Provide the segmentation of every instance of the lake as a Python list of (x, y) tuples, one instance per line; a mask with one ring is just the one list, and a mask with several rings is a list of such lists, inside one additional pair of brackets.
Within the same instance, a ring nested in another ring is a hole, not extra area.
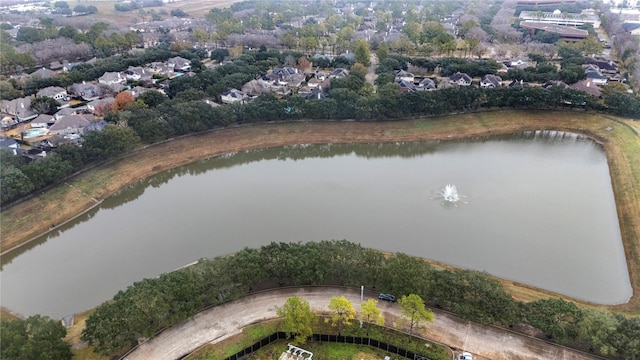
[[(606, 158), (601, 146), (582, 136), (558, 132), (530, 132), (509, 136), (450, 142), (325, 145), (301, 145), (236, 153), (162, 173), (107, 199), (101, 206), (29, 244), (2, 257), (0, 303), (5, 307), (25, 315), (39, 313), (58, 318), (94, 307), (136, 281), (181, 267), (204, 257), (213, 257), (270, 243), (343, 239), (381, 250), (402, 252), (465, 268), (486, 271), (494, 275), (596, 303), (609, 304), (625, 303), (632, 295)], [(464, 202), (454, 206), (433, 197), (447, 184), (455, 184)]]

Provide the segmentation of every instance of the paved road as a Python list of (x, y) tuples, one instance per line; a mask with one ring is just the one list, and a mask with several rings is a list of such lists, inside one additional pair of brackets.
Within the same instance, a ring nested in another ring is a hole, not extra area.
[[(353, 303), (355, 308), (359, 311), (360, 292), (352, 289), (336, 288), (297, 288), (293, 289), (279, 289), (252, 295), (236, 301), (204, 311), (189, 319), (163, 332), (140, 346), (123, 358), (127, 360), (141, 359), (168, 360), (177, 359), (191, 352), (200, 346), (209, 343), (214, 344), (240, 332), (242, 328), (253, 323), (277, 317), (276, 310), (283, 305), (288, 297), (297, 295), (309, 302), (312, 308), (317, 311), (326, 311), (331, 297), (336, 296), (345, 296)], [(447, 344), (456, 349), (462, 349), (474, 353), (478, 359), (510, 360), (557, 359), (568, 360), (595, 359), (584, 354), (496, 328), (475, 324), (444, 313), (436, 312), (434, 320), (424, 337)], [(382, 310), (388, 325), (392, 325), (400, 316), (399, 305), (380, 301), (379, 306)], [(375, 295), (365, 293), (365, 300)]]

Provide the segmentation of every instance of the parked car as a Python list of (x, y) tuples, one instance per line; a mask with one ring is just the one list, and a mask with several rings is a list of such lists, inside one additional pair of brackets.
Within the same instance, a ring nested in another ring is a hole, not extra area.
[(394, 302), (396, 301), (396, 297), (394, 295), (390, 294), (380, 293), (382, 294), (379, 294), (378, 298), (381, 300), (392, 302)]
[(473, 357), (471, 353), (467, 352), (464, 352), (459, 356), (459, 360), (473, 360)]

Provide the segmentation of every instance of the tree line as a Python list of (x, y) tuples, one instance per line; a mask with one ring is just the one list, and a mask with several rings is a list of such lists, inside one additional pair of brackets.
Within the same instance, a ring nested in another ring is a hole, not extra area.
[[(309, 302), (297, 296), (292, 296), (287, 299), (283, 307), (277, 309), (277, 315), (282, 318), (279, 328), (289, 335), (295, 345), (304, 345), (313, 334), (313, 326), (318, 324), (320, 318), (311, 308)], [(425, 329), (429, 323), (433, 322), (434, 316), (433, 312), (426, 308), (424, 300), (417, 294), (403, 295), (398, 301), (401, 314), (397, 325), (409, 328), (409, 337), (411, 338), (414, 329)], [(329, 315), (323, 319), (325, 323), (330, 323), (332, 327), (336, 327), (339, 337), (343, 330), (352, 332), (354, 328), (356, 333), (361, 336), (354, 321), (358, 315), (351, 301), (343, 296), (333, 296), (328, 306)], [(372, 325), (385, 325), (385, 319), (376, 299), (369, 299), (362, 302), (360, 314), (361, 326), (366, 323), (366, 335), (368, 338)], [(417, 351), (427, 356), (431, 359), (448, 359), (449, 355), (444, 346), (432, 344), (436, 346), (426, 346), (421, 340), (420, 347)]]
[[(630, 359), (640, 357), (640, 318), (621, 315), (604, 310), (578, 307), (574, 303), (557, 298), (544, 299), (526, 303), (514, 300), (501, 283), (483, 272), (467, 270), (445, 270), (434, 268), (422, 259), (399, 253), (389, 255), (342, 240), (301, 243), (272, 243), (256, 249), (245, 248), (234, 255), (202, 260), (190, 267), (135, 283), (98, 307), (87, 320), (82, 339), (95, 346), (95, 350), (106, 355), (123, 351), (163, 329), (187, 318), (205, 308), (238, 298), (255, 290), (284, 286), (321, 285), (361, 286), (395, 294), (401, 298), (413, 294), (423, 299), (425, 305), (453, 312), (462, 318), (476, 322), (518, 329), (528, 326), (534, 328), (536, 336), (554, 342), (602, 355)], [(352, 318), (347, 306), (336, 300), (333, 306), (345, 310), (335, 314), (336, 327), (342, 321), (348, 322)], [(415, 325), (430, 317), (418, 307), (413, 313), (419, 316), (406, 323)], [(375, 312), (372, 308), (371, 322), (377, 322)], [(305, 333), (304, 326), (290, 331)]]
[[(392, 71), (407, 66), (402, 57), (390, 57), (381, 62), (377, 93), (365, 80), (362, 73), (354, 70), (357, 64), (353, 66), (350, 77), (332, 80), (328, 98), (320, 100), (307, 100), (294, 94), (279, 99), (270, 94), (265, 94), (248, 103), (213, 107), (205, 100), (216, 101), (227, 88), (237, 88), (273, 67), (295, 62), (299, 53), (280, 53), (276, 51), (262, 51), (243, 55), (231, 63), (201, 71), (194, 75), (172, 79), (167, 90), (168, 98), (153, 89), (139, 96), (137, 100), (117, 110), (108, 110), (104, 118), (110, 124), (104, 132), (90, 132), (83, 137), (83, 147), (62, 146), (54, 150), (51, 155), (37, 162), (26, 163), (20, 159), (7, 159), (0, 171), (0, 200), (5, 204), (60, 180), (90, 164), (124, 154), (142, 144), (150, 144), (173, 137), (241, 123), (260, 123), (272, 121), (303, 120), (350, 119), (373, 121), (439, 115), (488, 109), (574, 109), (607, 111), (620, 116), (640, 118), (640, 99), (630, 94), (619, 92), (605, 92), (604, 101), (575, 89), (556, 86), (547, 89), (540, 87), (482, 89), (477, 87), (455, 87), (431, 91), (401, 93), (399, 85), (392, 81)], [(65, 83), (94, 76), (100, 71), (120, 69), (152, 59), (168, 58), (172, 53), (167, 50), (157, 49), (141, 57), (123, 57), (91, 66), (82, 66), (67, 73)], [(61, 78), (34, 81), (34, 85), (23, 90), (30, 93), (44, 84), (57, 85)], [(417, 64), (428, 66), (426, 62), (413, 60)]]

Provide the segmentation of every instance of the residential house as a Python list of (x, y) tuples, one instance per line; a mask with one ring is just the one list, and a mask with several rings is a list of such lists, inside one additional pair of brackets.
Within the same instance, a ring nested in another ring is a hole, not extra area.
[(592, 95), (599, 97), (601, 95), (602, 91), (599, 86), (598, 87), (595, 83), (594, 85), (590, 79), (585, 79), (587, 80), (581, 80), (568, 86), (572, 88), (586, 93)]
[(239, 90), (235, 89), (231, 89), (229, 90), (224, 92), (220, 95), (222, 103), (228, 104), (239, 103), (245, 103), (247, 99), (248, 98), (246, 94)]
[(3, 130), (7, 130), (12, 128), (17, 124), (15, 120), (10, 116), (4, 116), (0, 121), (0, 126)]
[(259, 96), (269, 91), (269, 88), (265, 87), (261, 81), (257, 80), (252, 80), (243, 85), (241, 91), (247, 95), (250, 96), (255, 96), (253, 97)]
[(81, 115), (69, 115), (65, 116), (59, 120), (49, 128), (49, 133), (54, 135), (81, 134), (84, 128), (90, 124), (90, 121)]
[(30, 122), (31, 127), (34, 128), (45, 128), (55, 123), (55, 120), (53, 116), (45, 114), (40, 114)]
[(70, 86), (69, 91), (70, 94), (75, 97), (87, 101), (91, 101), (100, 98), (100, 92), (98, 86), (92, 83), (88, 83), (82, 82), (84, 83), (75, 83)]
[(317, 71), (314, 76), (314, 77), (320, 81), (323, 81), (327, 79), (328, 78), (328, 74), (326, 72), (322, 71)]
[(432, 90), (436, 89), (436, 84), (433, 79), (428, 78), (424, 78), (417, 84), (416, 89), (420, 91), (421, 90)]
[(499, 68), (495, 71), (499, 74), (506, 74), (508, 72), (509, 68), (503, 63), (499, 63)]
[(395, 75), (395, 82), (399, 82), (403, 80), (407, 82), (409, 82), (413, 83), (415, 78), (414, 74), (411, 73), (404, 70), (398, 70)]
[(101, 84), (109, 85), (119, 84), (123, 84), (127, 82), (126, 76), (118, 72), (105, 72), (97, 81)]
[(95, 121), (97, 122), (92, 122), (88, 125), (86, 126), (82, 129), (82, 133), (85, 134), (88, 132), (93, 131), (103, 131), (106, 126), (107, 126), (107, 122), (105, 121)]
[(281, 68), (274, 68), (271, 73), (273, 78), (275, 76), (277, 80), (280, 85), (288, 85), (295, 78), (300, 78), (295, 76), (299, 73), (298, 69), (290, 67), (285, 67)]
[(108, 97), (106, 98), (93, 100), (86, 104), (88, 112), (95, 113), (97, 108), (99, 111), (100, 109), (105, 110), (109, 108), (115, 101), (115, 97)]
[(622, 75), (621, 74), (617, 74), (613, 76), (608, 80), (611, 81), (617, 81), (622, 83), (626, 83), (627, 79)]
[(336, 68), (329, 74), (329, 78), (343, 78), (349, 76), (349, 70), (347, 70), (343, 68)]
[(170, 67), (175, 71), (186, 72), (192, 71), (191, 70), (190, 60), (178, 56), (168, 59), (166, 64)]
[(19, 148), (20, 150), (20, 144), (15, 140), (11, 138), (0, 138), (0, 149), (7, 149), (11, 151), (14, 155), (17, 155), (18, 151)]
[(76, 134), (66, 135), (56, 134), (51, 137), (47, 139), (41, 140), (40, 146), (44, 147), (55, 148), (62, 145), (69, 144), (78, 144), (80, 140), (80, 136)]
[(276, 87), (272, 87), (271, 92), (278, 97), (282, 97), (288, 95), (290, 95), (292, 92), (291, 88), (290, 88), (287, 86), (280, 86)]
[(640, 36), (640, 23), (634, 23), (626, 22), (622, 24), (622, 28), (627, 32), (634, 36)]
[(170, 66), (165, 63), (159, 62), (154, 62), (148, 65), (147, 65), (146, 69), (151, 72), (151, 73), (161, 77), (172, 78), (176, 76), (176, 74), (173, 66)]
[(460, 86), (470, 86), (472, 82), (472, 78), (467, 74), (466, 73), (456, 72), (456, 73), (450, 76), (449, 81), (452, 85), (453, 84)]
[(482, 77), (480, 84), (480, 88), (497, 88), (502, 86), (502, 79), (498, 76), (491, 74), (487, 74)]
[(585, 71), (586, 79), (592, 81), (590, 82), (596, 85), (605, 85), (608, 83), (608, 79), (599, 72), (597, 71)]
[(63, 67), (62, 63), (59, 61), (53, 61), (52, 63), (51, 61), (49, 68), (52, 70), (61, 70)]
[(46, 157), (47, 155), (47, 151), (43, 150), (42, 148), (34, 147), (22, 153), (21, 154), (21, 155), (26, 161), (28, 163), (35, 161), (40, 160)]
[(17, 122), (22, 122), (30, 120), (35, 118), (38, 114), (31, 110), (31, 98), (27, 97), (23, 98), (18, 98), (13, 100), (7, 101), (3, 101), (0, 105), (0, 111), (6, 114), (13, 116)]
[(318, 100), (325, 99), (329, 97), (329, 93), (325, 92), (322, 86), (320, 86), (311, 90), (305, 97), (305, 99), (310, 100)]
[(528, 82), (524, 82), (521, 78), (520, 80), (515, 79), (510, 83), (509, 82), (508, 87), (513, 88), (520, 88), (529, 87), (529, 83)]
[(68, 96), (67, 92), (64, 88), (56, 86), (50, 86), (40, 90), (36, 93), (36, 97), (49, 97), (54, 99), (60, 102), (64, 101), (68, 101)]
[(525, 68), (530, 66), (530, 62), (529, 58), (525, 57), (521, 58), (517, 58), (510, 61), (509, 66), (512, 68), (516, 68), (520, 69)]
[(152, 90), (152, 89), (144, 87), (138, 86), (136, 86), (129, 90), (128, 90), (132, 95), (135, 98), (148, 91)]
[(323, 81), (314, 76), (307, 81), (307, 85), (308, 87), (313, 89), (319, 86), (322, 82)]
[(555, 80), (551, 80), (546, 82), (541, 86), (546, 89), (552, 87), (558, 87), (567, 88), (568, 86), (567, 84), (561, 81)]
[(616, 64), (610, 59), (604, 57), (596, 56), (586, 56), (585, 59), (585, 64), (596, 65), (601, 74), (614, 75), (618, 73), (618, 68)]
[(401, 93), (413, 92), (417, 90), (416, 87), (413, 82), (411, 82), (404, 80), (400, 80), (395, 82), (398, 84), (399, 84)]
[(44, 67), (42, 67), (42, 68), (30, 74), (31, 78), (46, 79), (48, 79), (53, 78), (57, 76), (56, 72), (51, 70)]
[(73, 68), (79, 65), (83, 64), (83, 62), (77, 62), (71, 63), (65, 60), (62, 64), (62, 71), (67, 72), (71, 70)]
[(54, 114), (54, 118), (56, 121), (60, 119), (65, 116), (69, 115), (73, 115), (78, 113), (78, 111), (82, 108), (71, 108), (67, 107), (59, 110)]
[(124, 74), (127, 80), (140, 81), (147, 81), (152, 79), (153, 75), (153, 73), (145, 68), (141, 67), (134, 67), (130, 66), (127, 70), (124, 71)]

